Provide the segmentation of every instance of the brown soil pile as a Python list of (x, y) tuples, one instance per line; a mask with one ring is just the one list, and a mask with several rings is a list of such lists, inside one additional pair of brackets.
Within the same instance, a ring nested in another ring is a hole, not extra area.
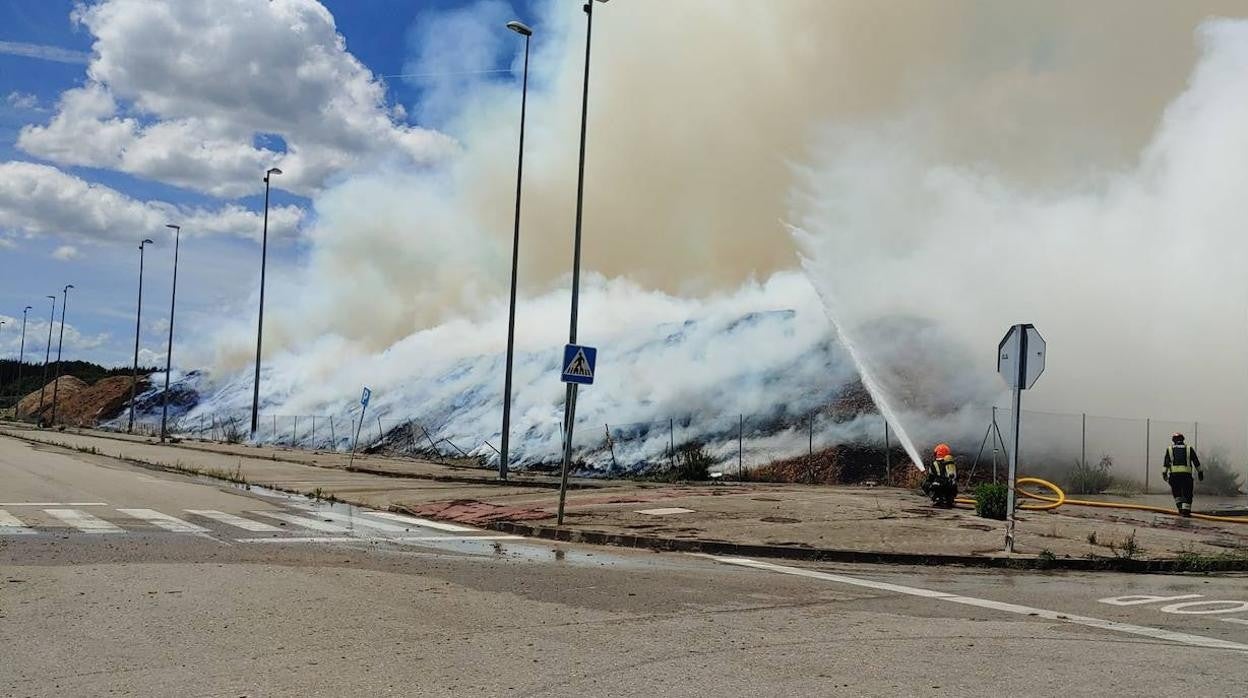
[(918, 486), (916, 478), (921, 479), (921, 473), (911, 465), (908, 457), (902, 449), (893, 449), (889, 455), (891, 459), (891, 468), (887, 467), (884, 449), (865, 445), (843, 444), (819, 451), (812, 454), (776, 461), (750, 471), (747, 479), (754, 481), (817, 484), (854, 484), (872, 482), (877, 484), (904, 487)]
[(58, 379), (49, 383), (41, 390), (35, 390), (21, 399), (16, 408), (17, 418), (26, 419), (41, 419), (50, 414), (54, 389), (58, 395), (58, 403), (62, 404), (66, 397), (87, 388), (87, 383), (73, 376), (63, 376)]
[[(116, 376), (103, 379), (90, 386), (71, 376), (62, 376), (60, 380), (56, 420), (58, 424), (77, 426), (94, 426), (100, 422), (113, 418), (120, 414), (130, 397), (132, 379), (128, 376)], [(43, 421), (51, 416), (51, 400), (53, 385), (49, 383), (44, 392), (44, 407), (42, 411), (38, 410), (40, 393), (36, 390), (21, 400), (18, 406), (19, 417), (38, 418)], [(139, 391), (145, 388), (145, 379), (139, 378)]]

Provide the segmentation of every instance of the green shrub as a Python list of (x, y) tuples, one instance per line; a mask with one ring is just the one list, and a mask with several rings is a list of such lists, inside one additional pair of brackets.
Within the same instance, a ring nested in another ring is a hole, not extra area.
[(1241, 494), (1242, 481), (1239, 474), (1231, 470), (1226, 461), (1224, 454), (1214, 451), (1201, 460), (1204, 480), (1196, 483), (1196, 488), (1200, 493), (1218, 496), (1232, 496)]
[(1097, 464), (1086, 464), (1082, 462), (1076, 462), (1075, 466), (1067, 480), (1065, 490), (1072, 494), (1102, 494), (1113, 485), (1113, 479), (1110, 473), (1113, 467), (1113, 459), (1105, 454)]
[(976, 513), (979, 517), (1001, 520), (1006, 519), (1007, 507), (1008, 489), (1005, 484), (981, 483), (974, 489), (974, 496), (976, 503)]
[(696, 441), (692, 441), (676, 446), (674, 463), (670, 473), (671, 479), (677, 481), (704, 481), (709, 479), (709, 468), (714, 462), (701, 443)]

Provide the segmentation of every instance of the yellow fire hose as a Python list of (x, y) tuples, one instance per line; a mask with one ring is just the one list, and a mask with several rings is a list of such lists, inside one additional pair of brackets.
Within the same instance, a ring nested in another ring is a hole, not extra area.
[[(1069, 499), (1061, 488), (1047, 480), (1031, 477), (1023, 477), (1016, 480), (1016, 493), (1024, 497), (1037, 500), (1041, 503), (1025, 503), (1018, 506), (1020, 510), (1042, 511), (1055, 509), (1065, 504), (1080, 506), (1153, 512), (1178, 516), (1174, 510), (1148, 505)], [(1190, 518), (1213, 521), (1248, 524), (1248, 517), (1234, 517), (1192, 513)], [(1023, 484), (1033, 484), (1047, 489), (1054, 493), (1052, 497), (1028, 491), (1022, 488)], [(976, 500), (962, 497), (955, 500), (959, 504), (974, 506)]]

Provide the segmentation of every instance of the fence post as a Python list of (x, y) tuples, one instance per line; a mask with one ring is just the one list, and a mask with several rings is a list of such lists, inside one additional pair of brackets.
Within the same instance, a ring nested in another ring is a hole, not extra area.
[(278, 439), (277, 426), (277, 416), (275, 413), (273, 416), (273, 428), (272, 432), (273, 434), (274, 444), (276, 445)]
[(739, 481), (743, 481), (743, 414), (739, 414), (738, 445), (738, 477)]
[(674, 418), (669, 418), (669, 466), (674, 467)]
[(607, 443), (612, 461), (612, 469), (614, 470), (618, 469), (618, 465), (614, 451), (614, 445), (611, 437), (609, 425), (608, 423), (604, 423), (604, 427)]
[(890, 432), (890, 427), (886, 417), (884, 419), (884, 431), (885, 453), (886, 479), (886, 486), (891, 484), (891, 455)]
[(992, 429), (994, 430), (993, 443), (993, 484), (997, 484), (998, 480), (997, 466), (998, 444), (997, 425), (996, 418), (997, 406), (992, 406)]
[(1082, 466), (1085, 470), (1087, 467), (1086, 452), (1086, 427), (1087, 417), (1086, 413), (1082, 413), (1081, 444), (1081, 460)]
[(1193, 445), (1199, 452), (1199, 430), (1198, 421), (1194, 423), (1194, 434), (1193, 432), (1194, 441)]
[(199, 416), (199, 436), (202, 440), (204, 437), (204, 415), (201, 413)]
[(329, 418), (330, 423), (331, 435), (331, 440), (334, 444), (334, 448), (336, 451), (336, 436), (334, 428), (333, 416), (331, 414)]
[(1149, 494), (1149, 479), (1151, 467), (1150, 464), (1151, 418), (1146, 418), (1145, 453), (1144, 493)]
[(298, 418), (296, 414), (293, 418), (292, 429), (292, 446), (297, 447), (298, 443), (297, 434), (297, 420)]
[(808, 456), (813, 456), (813, 427), (815, 414), (813, 411), (809, 414), (808, 421)]
[(315, 449), (316, 447), (315, 440), (316, 442), (316, 419), (315, 415), (311, 415), (312, 423), (312, 448)]
[(378, 441), (379, 443), (382, 439), (384, 431), (382, 425), (382, 420), (380, 416), (377, 417), (378, 429)]

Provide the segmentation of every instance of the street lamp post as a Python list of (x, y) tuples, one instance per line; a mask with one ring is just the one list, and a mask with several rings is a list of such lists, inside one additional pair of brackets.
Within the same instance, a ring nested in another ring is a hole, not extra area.
[(27, 322), (27, 318), (28, 312), (34, 307), (29, 305), (24, 308), (23, 313), (22, 332), (19, 353), (19, 359), (17, 371), (17, 387), (20, 399), (24, 357), (24, 342), (26, 334)]
[(140, 260), (137, 308), (136, 313), (136, 327), (132, 376), (131, 396), (129, 410), (128, 433), (133, 433), (137, 384), (137, 369), (140, 338), (143, 278), (144, 258), (144, 252), (146, 244), (154, 244), (151, 239), (145, 239), (139, 244)]
[(258, 405), (261, 364), (261, 357), (265, 287), (265, 280), (267, 261), (267, 229), (271, 176), (284, 174), (279, 168), (274, 167), (267, 170), (263, 180), (265, 184), (265, 199), (263, 219), (262, 246), (262, 261), (260, 287), (255, 373), (253, 387), (253, 402), (251, 420), (251, 434), (253, 439), (258, 429)]
[(62, 362), (63, 339), (65, 324), (67, 300), (67, 296), (68, 290), (75, 287), (70, 283), (63, 288), (62, 311), (62, 319), (60, 327), (58, 343), (58, 358), (53, 386), (54, 387), (51, 414), (49, 426), (55, 427), (55, 423), (58, 403), (59, 385), (59, 379), (61, 372)]
[(50, 343), (54, 324), (55, 310), (55, 295), (45, 296), (52, 301), (51, 306), (46, 349), (45, 350), (45, 361), (43, 367), (40, 395), (39, 413), (42, 413), (47, 380), (47, 376), (50, 356)]
[(530, 40), (533, 32), (528, 26), (518, 21), (507, 22), (507, 28), (525, 37), (525, 51), (520, 122), (518, 164), (517, 171), (512, 258), (510, 288), (510, 298), (506, 355), (505, 379), (499, 472), (500, 480), (507, 480), (509, 465), (510, 415), (513, 372), (515, 323), (518, 268), (518, 249), (519, 243), (525, 124), (527, 101), (527, 75)]
[[(569, 344), (575, 344), (577, 340), (580, 264), (582, 241), (582, 225), (588, 94), (591, 48), (593, 0), (589, 0), (582, 7), (586, 14), (587, 24), (579, 153), (572, 286), (570, 318)], [(569, 382), (566, 387), (563, 454), (561, 473), (561, 482), (557, 518), (557, 524), (562, 526), (569, 468), (571, 459), (573, 431), (578, 384)], [(596, 0), (603, 3), (607, 0)]]
[(166, 362), (165, 383), (162, 398), (161, 443), (165, 442), (167, 437), (167, 417), (173, 336), (174, 330), (174, 315), (176, 307), (176, 297), (178, 258), (180, 242), (180, 226), (167, 223), (166, 227), (175, 231), (175, 255), (174, 259), (169, 327)]

